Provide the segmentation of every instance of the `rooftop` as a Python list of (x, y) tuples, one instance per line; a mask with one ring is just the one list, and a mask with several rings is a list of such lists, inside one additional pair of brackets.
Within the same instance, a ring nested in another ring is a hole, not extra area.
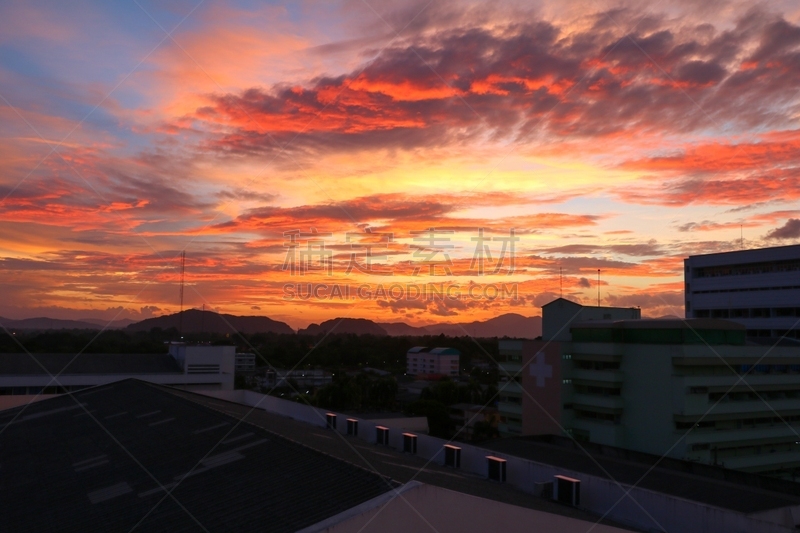
[[(420, 457), (400, 452), (391, 448), (369, 444), (359, 438), (324, 430), (290, 418), (244, 405), (181, 390), (161, 387), (165, 390), (259, 426), (337, 458), (353, 463), (403, 483), (413, 480), (480, 497), (528, 508), (580, 519), (587, 521), (586, 530), (590, 529), (598, 519), (596, 515), (582, 510), (570, 507), (526, 493), (508, 484), (499, 484), (487, 481), (485, 477), (471, 474), (465, 471), (445, 467), (437, 462), (430, 462)], [(608, 520), (600, 522), (630, 529)]]
[(570, 331), (574, 342), (606, 342), (636, 344), (697, 344), (720, 345), (744, 345), (746, 341), (746, 327), (733, 321), (704, 318), (677, 319), (668, 318), (666, 319), (644, 319), (611, 321), (607, 320), (586, 321), (572, 324)]
[(724, 258), (740, 256), (746, 258), (762, 256), (765, 254), (770, 254), (789, 257), (791, 256), (800, 257), (800, 244), (789, 245), (741, 250), (737, 250), (705, 254), (701, 254), (689, 256), (690, 259), (701, 258), (713, 258), (717, 257)]
[(577, 444), (568, 438), (552, 436), (510, 438), (488, 442), (480, 445), (497, 452), (520, 457), (595, 476), (606, 478), (610, 476), (619, 483), (639, 486), (643, 488), (747, 514), (800, 504), (800, 484), (788, 481), (711, 466), (610, 447), (587, 443)]
[(706, 318), (657, 318), (649, 319), (624, 320), (595, 320), (573, 323), (570, 328), (604, 328), (627, 329), (677, 329), (700, 330), (738, 330), (745, 331), (745, 326), (736, 322), (727, 320)]
[(584, 307), (597, 308), (609, 310), (616, 309), (638, 309), (635, 307), (622, 307), (604, 306), (600, 307), (592, 305), (586, 306), (572, 301), (562, 297), (559, 297), (541, 306), (543, 308), (557, 304), (562, 305), (567, 304), (576, 307)]
[(168, 389), (135, 380), (126, 380), (0, 412), (0, 488), (3, 494), (0, 505), (4, 526), (15, 531), (129, 531), (137, 525), (141, 531), (195, 531), (199, 524), (208, 531), (297, 531), (392, 490), (398, 484), (373, 472), (324, 454), (248, 423), (241, 423), (226, 414), (171, 393)]
[(407, 353), (429, 353), (437, 355), (460, 355), (460, 351), (456, 349), (447, 347), (435, 347), (435, 348), (420, 346), (409, 349)]
[(106, 374), (120, 375), (125, 374), (143, 374), (182, 373), (182, 370), (174, 358), (167, 354), (85, 354), (76, 355), (68, 353), (29, 354), (25, 353), (2, 353), (0, 357), (0, 375), (33, 375)]

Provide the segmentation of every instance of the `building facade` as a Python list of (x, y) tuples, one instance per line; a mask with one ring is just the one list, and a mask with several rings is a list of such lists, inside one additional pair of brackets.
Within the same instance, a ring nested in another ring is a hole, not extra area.
[(441, 347), (433, 348), (419, 346), (410, 349), (407, 353), (407, 373), (413, 375), (432, 374), (450, 376), (455, 376), (459, 374), (460, 351), (452, 348)]
[(256, 366), (256, 358), (255, 354), (251, 353), (235, 353), (235, 372), (245, 374), (254, 373)]
[(684, 260), (685, 274), (685, 313), (687, 318), (717, 318), (731, 320), (744, 325), (749, 337), (785, 337), (800, 340), (800, 245), (778, 247), (692, 256)]
[[(519, 406), (520, 434), (568, 434), (576, 439), (648, 453), (800, 480), (800, 348), (789, 346), (764, 347), (747, 342), (745, 326), (730, 321), (704, 318), (684, 319), (593, 320), (571, 323), (567, 340), (501, 342), (501, 352), (520, 364), (517, 386), (522, 393)], [(548, 307), (544, 307), (543, 321), (547, 319)]]
[[(522, 371), (523, 365), (523, 344), (533, 345), (524, 341), (500, 341), (500, 361), (498, 366), (500, 375), (498, 408), (500, 419), (498, 428), (502, 436), (512, 436), (531, 433), (523, 431), (523, 384), (530, 376), (526, 377)], [(560, 341), (570, 341), (570, 329), (571, 323), (594, 320), (608, 320), (637, 319), (642, 316), (639, 308), (595, 307), (584, 306), (565, 299), (559, 298), (543, 306), (542, 321), (542, 337), (549, 340), (548, 345)], [(551, 408), (555, 411), (559, 409), (555, 403)], [(554, 431), (558, 433), (558, 427), (553, 427)], [(558, 346), (556, 343), (550, 350)]]

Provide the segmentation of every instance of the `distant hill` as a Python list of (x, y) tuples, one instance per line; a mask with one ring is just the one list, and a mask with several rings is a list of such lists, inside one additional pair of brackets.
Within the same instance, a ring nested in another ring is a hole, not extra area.
[(299, 334), (316, 335), (329, 332), (335, 326), (332, 333), (344, 333), (401, 336), (408, 336), (443, 335), (456, 337), (467, 336), (488, 338), (495, 337), (511, 337), (532, 339), (541, 335), (541, 317), (527, 317), (517, 314), (511, 313), (498, 316), (486, 321), (476, 321), (468, 323), (442, 324), (437, 324), (420, 327), (411, 326), (402, 322), (388, 323), (377, 323), (367, 319), (339, 318), (326, 321), (319, 324), (311, 324), (308, 328), (299, 330)]
[(430, 335), (430, 332), (424, 327), (414, 327), (402, 322), (396, 322), (394, 323), (377, 323), (391, 336), (419, 336)]
[(217, 333), (224, 334), (238, 332), (249, 334), (258, 333), (278, 333), (291, 334), (295, 332), (288, 324), (270, 319), (262, 316), (239, 316), (192, 309), (179, 313), (148, 319), (129, 325), (125, 330), (132, 331), (148, 331), (154, 328), (169, 329), (182, 327), (183, 333)]
[[(338, 318), (325, 321), (320, 324), (312, 324), (297, 333), (312, 335), (324, 334), (333, 329), (333, 333), (366, 334), (382, 336), (408, 336), (443, 335), (458, 337), (468, 335), (475, 337), (512, 337), (533, 339), (541, 334), (541, 317), (525, 317), (519, 314), (509, 313), (484, 321), (475, 321), (467, 323), (446, 323), (417, 327), (402, 322), (378, 323), (368, 319)], [(295, 332), (288, 324), (260, 316), (239, 316), (192, 309), (182, 312), (182, 327), (184, 333), (214, 333), (225, 334), (237, 331), (248, 334), (269, 332), (274, 333), (291, 334)], [(47, 330), (52, 329), (77, 329), (98, 330), (104, 327), (108, 329), (125, 329), (129, 331), (149, 331), (154, 328), (180, 328), (181, 314), (176, 313), (132, 323), (129, 318), (109, 323), (101, 319), (65, 320), (42, 317), (20, 320), (13, 320), (0, 317), (0, 324), (9, 329)]]
[(110, 322), (106, 320), (98, 318), (83, 318), (78, 320), (87, 323), (94, 324), (107, 329), (123, 329), (137, 321), (130, 319), (125, 319), (115, 320)]
[(533, 339), (541, 335), (542, 325), (540, 316), (527, 317), (514, 313), (507, 313), (485, 321), (474, 321), (469, 323), (443, 324), (425, 326), (426, 330), (435, 335), (443, 334), (447, 336), (463, 336), (467, 335), (475, 337), (512, 337)]
[(75, 329), (99, 330), (103, 327), (95, 323), (85, 321), (71, 320), (53, 319), (45, 317), (41, 317), (18, 320), (14, 320), (0, 317), (0, 324), (9, 329), (44, 330)]
[(362, 335), (367, 334), (382, 336), (388, 335), (387, 331), (380, 325), (368, 319), (348, 318), (337, 318), (322, 322), (321, 324), (310, 324), (307, 328), (299, 330), (297, 334), (316, 335), (331, 332), (335, 334), (341, 333)]

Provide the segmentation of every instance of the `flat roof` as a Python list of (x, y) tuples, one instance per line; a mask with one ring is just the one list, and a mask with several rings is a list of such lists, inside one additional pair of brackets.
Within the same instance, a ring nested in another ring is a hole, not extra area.
[(31, 354), (23, 353), (1, 353), (0, 358), (0, 376), (19, 375), (35, 375), (60, 374), (64, 375), (87, 374), (108, 374), (113, 375), (132, 374), (184, 373), (173, 357), (168, 354), (91, 354), (85, 353), (77, 355), (69, 353), (35, 353)]
[(729, 264), (734, 264), (739, 261), (748, 262), (775, 261), (795, 259), (800, 258), (800, 244), (790, 245), (751, 249), (693, 255), (685, 258), (691, 262), (693, 267), (711, 266)]
[(460, 351), (456, 349), (448, 347), (435, 347), (418, 346), (410, 348), (406, 354), (427, 353), (437, 355), (460, 355)]
[(543, 308), (560, 302), (570, 304), (574, 306), (581, 307), (600, 309), (615, 310), (622, 310), (639, 309), (636, 307), (623, 307), (601, 306), (590, 305), (586, 306), (572, 301), (562, 297), (560, 297), (540, 306)]
[[(201, 529), (212, 531), (298, 531), (395, 489), (399, 485), (383, 476), (299, 444), (247, 422), (242, 422), (213, 408), (171, 393), (167, 389), (130, 379), (0, 412), (0, 463), (3, 493), (0, 509), (6, 529), (17, 531), (130, 531), (136, 526), (143, 531), (185, 531)], [(173, 490), (169, 497), (164, 489)]]
[(570, 329), (581, 328), (597, 328), (636, 329), (682, 329), (705, 330), (746, 330), (745, 326), (736, 322), (727, 320), (706, 318), (689, 318), (685, 319), (673, 318), (665, 318), (663, 319), (608, 320), (594, 320), (578, 322), (572, 324)]
[(609, 447), (582, 442), (583, 451), (569, 438), (553, 436), (533, 437), (515, 437), (486, 442), (479, 445), (495, 452), (524, 458), (572, 471), (607, 479), (612, 478), (621, 484), (638, 486), (645, 489), (747, 514), (800, 504), (800, 484), (788, 481), (696, 463)]
[[(496, 501), (584, 520), (588, 531), (598, 519), (597, 515), (527, 493), (511, 485), (488, 482), (485, 477), (446, 467), (435, 461), (428, 461), (421, 457), (401, 452), (390, 447), (370, 445), (359, 437), (343, 435), (280, 415), (234, 402), (230, 402), (196, 393), (158, 385), (153, 385), (171, 393), (211, 407), (238, 418), (330, 455), (374, 471), (403, 483), (413, 480)], [(640, 530), (604, 519), (600, 523), (634, 531)], [(454, 441), (453, 446), (461, 446), (460, 442)]]

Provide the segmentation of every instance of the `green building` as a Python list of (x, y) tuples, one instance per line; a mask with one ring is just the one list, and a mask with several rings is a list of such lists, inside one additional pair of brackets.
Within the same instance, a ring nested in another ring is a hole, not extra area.
[[(519, 434), (566, 433), (581, 440), (655, 454), (725, 466), (729, 468), (788, 477), (800, 476), (800, 348), (793, 346), (767, 346), (747, 344), (744, 326), (721, 319), (584, 319), (577, 304), (559, 299), (543, 307), (543, 337), (542, 341), (501, 342), (501, 353), (506, 359), (501, 368), (517, 370), (507, 375), (515, 387), (506, 397), (519, 390)], [(510, 435), (517, 428), (507, 422), (500, 429)], [(503, 420), (505, 402), (500, 404), (501, 425)]]

